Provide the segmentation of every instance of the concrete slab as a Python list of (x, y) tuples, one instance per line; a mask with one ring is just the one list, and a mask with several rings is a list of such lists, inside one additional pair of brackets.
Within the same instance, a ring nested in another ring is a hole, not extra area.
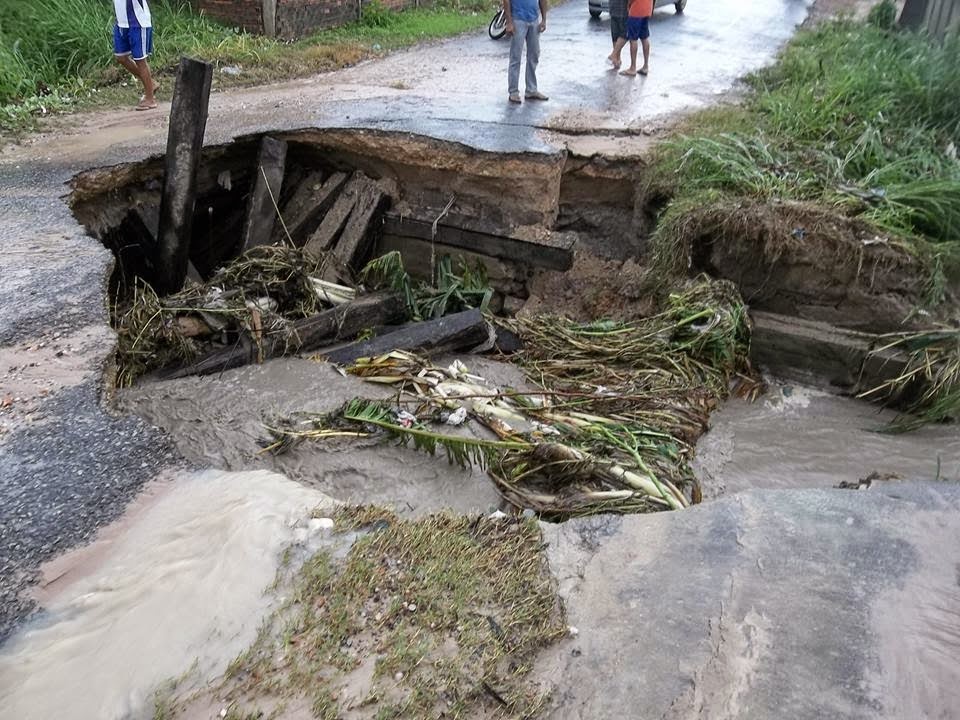
[(956, 574), (960, 553), (960, 486), (942, 483), (894, 484), (865, 491), (839, 490), (754, 491), (678, 513), (586, 519), (545, 527), (551, 565), (559, 575), (570, 623), (579, 631), (538, 668), (557, 685), (551, 718), (754, 719), (952, 718), (960, 705), (960, 664), (956, 663), (956, 640), (960, 633), (960, 595)]

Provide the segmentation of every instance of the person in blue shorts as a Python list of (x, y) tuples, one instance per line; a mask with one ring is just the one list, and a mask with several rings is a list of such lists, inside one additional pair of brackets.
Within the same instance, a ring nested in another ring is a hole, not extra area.
[(524, 45), (526, 46), (526, 65), (524, 98), (528, 100), (547, 101), (548, 97), (538, 90), (536, 74), (540, 51), (540, 34), (546, 31), (547, 0), (503, 0), (506, 19), (506, 31), (511, 37), (511, 41), (508, 72), (508, 100), (512, 103), (522, 103), (519, 88), (519, 74)]
[(117, 62), (143, 83), (144, 93), (135, 110), (146, 111), (157, 107), (155, 93), (157, 86), (153, 79), (147, 60), (153, 49), (152, 34), (152, 19), (147, 0), (114, 0), (116, 23), (114, 27), (114, 52)]
[[(647, 75), (650, 51), (649, 30), (649, 20), (653, 11), (653, 0), (630, 0), (626, 29), (630, 48), (631, 66), (627, 69), (620, 72), (628, 76)], [(642, 44), (643, 52), (643, 66), (637, 69), (638, 41)]]

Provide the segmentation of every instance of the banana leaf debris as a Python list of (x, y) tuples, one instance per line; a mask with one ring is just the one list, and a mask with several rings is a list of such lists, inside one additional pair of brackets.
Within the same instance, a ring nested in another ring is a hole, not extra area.
[[(550, 520), (607, 512), (632, 513), (684, 508), (700, 500), (700, 491), (689, 464), (697, 437), (706, 430), (709, 414), (737, 380), (746, 393), (760, 392), (748, 360), (750, 326), (743, 302), (730, 282), (704, 279), (669, 298), (664, 312), (630, 323), (599, 322), (585, 324), (553, 316), (498, 321), (522, 338), (524, 347), (514, 358), (537, 389), (529, 392), (497, 387), (458, 362), (442, 368), (410, 352), (392, 352), (355, 361), (344, 372), (397, 390), (397, 400), (390, 403), (356, 398), (331, 414), (296, 414), (269, 423), (269, 452), (282, 453), (302, 441), (365, 438), (396, 440), (432, 454), (443, 451), (452, 464), (483, 467), (503, 497), (516, 508), (529, 509)], [(481, 425), (490, 437), (472, 437), (456, 429), (465, 420)]]

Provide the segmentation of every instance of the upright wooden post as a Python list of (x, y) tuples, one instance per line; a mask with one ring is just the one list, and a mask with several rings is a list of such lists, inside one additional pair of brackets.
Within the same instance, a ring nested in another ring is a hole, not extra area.
[(287, 143), (264, 135), (261, 141), (255, 173), (253, 189), (250, 195), (242, 236), (242, 250), (244, 251), (256, 246), (269, 244), (278, 212), (277, 205), (280, 201), (280, 193), (284, 176)]
[(207, 119), (213, 68), (211, 64), (184, 57), (180, 60), (170, 115), (164, 183), (159, 214), (158, 244), (157, 291), (160, 295), (175, 292), (181, 288), (187, 275), (198, 169)]

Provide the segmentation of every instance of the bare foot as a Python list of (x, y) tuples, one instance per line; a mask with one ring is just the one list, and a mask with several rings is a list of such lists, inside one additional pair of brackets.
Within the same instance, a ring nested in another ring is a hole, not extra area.
[(629, 69), (620, 71), (620, 74), (626, 76), (634, 77), (638, 74), (637, 70), (633, 68), (629, 68)]
[(612, 54), (607, 58), (613, 68), (619, 70), (621, 66), (621, 60)]

